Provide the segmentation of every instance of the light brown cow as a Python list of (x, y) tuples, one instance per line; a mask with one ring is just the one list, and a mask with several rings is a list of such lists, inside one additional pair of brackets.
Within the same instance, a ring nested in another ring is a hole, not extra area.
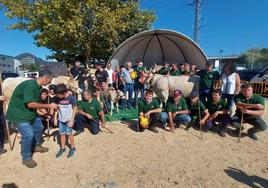
[[(17, 77), (15, 78), (8, 78), (3, 81), (2, 85), (3, 93), (6, 98), (6, 105), (8, 105), (12, 95), (16, 87), (22, 82), (26, 80), (28, 80), (32, 78)], [(63, 76), (58, 76), (60, 77), (53, 78), (52, 82), (50, 83), (55, 84), (64, 83), (65, 85), (71, 89), (76, 92), (79, 92), (80, 90), (78, 86), (78, 81), (75, 80), (69, 77)]]

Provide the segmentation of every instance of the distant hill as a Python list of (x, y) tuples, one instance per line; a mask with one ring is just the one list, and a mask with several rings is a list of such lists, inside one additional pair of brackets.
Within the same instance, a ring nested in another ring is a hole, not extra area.
[(45, 64), (49, 63), (48, 62), (38, 57), (37, 57), (34, 55), (30, 53), (22, 53), (24, 54), (17, 55), (15, 58), (19, 60), (25, 59), (26, 58), (30, 58), (34, 59), (34, 62), (39, 65)]

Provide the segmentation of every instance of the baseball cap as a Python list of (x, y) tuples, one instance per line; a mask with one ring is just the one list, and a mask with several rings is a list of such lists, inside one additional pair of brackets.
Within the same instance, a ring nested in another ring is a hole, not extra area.
[(124, 67), (126, 66), (122, 65), (118, 68), (126, 68)]
[(198, 97), (199, 95), (200, 94), (196, 91), (192, 91), (190, 95), (192, 97)]
[(213, 62), (209, 61), (208, 62), (207, 60), (206, 65), (213, 65)]
[(177, 89), (179, 90), (175, 90), (173, 94), (175, 95), (173, 96), (181, 96), (182, 94), (181, 90)]

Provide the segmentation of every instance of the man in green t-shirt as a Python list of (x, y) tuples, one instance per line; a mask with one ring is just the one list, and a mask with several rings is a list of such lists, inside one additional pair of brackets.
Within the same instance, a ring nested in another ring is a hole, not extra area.
[(145, 78), (145, 67), (143, 66), (143, 62), (139, 59), (141, 58), (137, 58), (136, 60), (136, 64), (137, 65), (133, 66), (133, 70), (137, 72), (137, 78), (134, 79), (134, 93), (135, 97), (134, 100), (134, 104), (135, 106), (138, 105), (138, 96), (140, 92), (140, 98), (141, 100), (144, 96), (145, 86), (144, 82)]
[(209, 115), (210, 115), (207, 120), (207, 123), (205, 128), (210, 129), (214, 126), (217, 121), (219, 124), (218, 134), (223, 137), (226, 135), (226, 128), (229, 123), (231, 120), (231, 118), (229, 114), (230, 112), (230, 110), (227, 105), (226, 101), (221, 98), (222, 94), (221, 90), (217, 89), (212, 91), (212, 95), (211, 100), (209, 100), (206, 104), (207, 109), (208, 107)]
[[(17, 86), (14, 91), (11, 98), (6, 115), (8, 121), (15, 124), (17, 129), (21, 135), (21, 148), (22, 164), (30, 168), (34, 168), (37, 164), (32, 158), (32, 151), (39, 152), (43, 153), (48, 151), (48, 148), (42, 147), (41, 144), (42, 139), (43, 125), (41, 119), (37, 115), (36, 110), (42, 108), (47, 108), (56, 109), (59, 107), (55, 103), (45, 104), (39, 102), (40, 98), (41, 86), (48, 85), (51, 81), (53, 77), (51, 71), (44, 70), (39, 72), (39, 77), (35, 80), (33, 79), (24, 81)], [(34, 144), (32, 143), (34, 139)]]
[(248, 129), (248, 136), (253, 139), (256, 140), (258, 139), (256, 135), (257, 132), (263, 131), (267, 129), (267, 125), (266, 123), (261, 117), (264, 113), (265, 107), (265, 103), (264, 98), (258, 95), (253, 93), (253, 89), (251, 84), (247, 83), (244, 83), (241, 87), (241, 93), (235, 96), (234, 100), (237, 108), (236, 113), (233, 117), (232, 120), (232, 124), (236, 129), (233, 134), (239, 134), (241, 123), (241, 118), (243, 113), (243, 123), (247, 123), (254, 126), (253, 127), (253, 128)]
[(173, 134), (175, 129), (174, 126), (174, 122), (178, 123), (179, 124), (181, 123), (187, 125), (191, 122), (191, 119), (189, 115), (188, 114), (188, 107), (186, 103), (186, 101), (182, 96), (182, 92), (179, 90), (175, 90), (173, 94), (173, 98), (172, 100), (168, 100), (167, 103), (165, 112), (162, 112), (161, 115), (161, 120), (164, 126), (166, 125), (167, 118), (169, 121), (170, 130)]
[(159, 74), (164, 75), (168, 75), (170, 70), (169, 64), (167, 63), (163, 63), (163, 67), (159, 70)]
[(198, 127), (198, 125), (204, 126), (206, 122), (206, 119), (208, 119), (209, 115), (208, 109), (205, 106), (199, 99), (199, 95), (197, 91), (193, 91), (192, 93), (191, 91), (190, 97), (187, 104), (188, 106), (189, 112), (190, 118), (191, 116), (191, 121), (188, 125), (186, 129), (187, 131), (192, 126)]
[(83, 100), (77, 102), (78, 108), (78, 113), (75, 118), (75, 123), (74, 128), (78, 131), (73, 135), (77, 136), (84, 131), (84, 123), (89, 124), (89, 128), (92, 134), (95, 135), (99, 133), (100, 129), (99, 124), (99, 119), (101, 122), (101, 126), (105, 128), (105, 120), (104, 113), (99, 102), (96, 98), (93, 97), (93, 93), (90, 91), (84, 91), (83, 94)]
[(219, 80), (220, 76), (219, 72), (215, 71), (213, 71), (213, 63), (212, 63), (208, 61), (206, 64), (206, 69), (201, 70), (196, 73), (196, 75), (200, 76), (199, 87), (199, 93), (201, 102), (204, 104), (209, 100), (211, 99), (211, 95), (214, 88), (215, 81), (218, 80)]
[(153, 99), (153, 91), (151, 90), (147, 90), (145, 94), (145, 95), (144, 99), (140, 100), (138, 104), (139, 122), (139, 131), (141, 131), (141, 133), (144, 129), (140, 124), (140, 119), (143, 117), (145, 117), (149, 119), (149, 125), (148, 129), (154, 132), (154, 133), (158, 133), (159, 132), (156, 128), (156, 124), (159, 122), (161, 109), (159, 104), (157, 100), (155, 99)]
[(177, 64), (176, 63), (172, 63), (171, 66), (170, 75), (173, 76), (181, 76), (182, 74), (182, 72), (177, 68)]

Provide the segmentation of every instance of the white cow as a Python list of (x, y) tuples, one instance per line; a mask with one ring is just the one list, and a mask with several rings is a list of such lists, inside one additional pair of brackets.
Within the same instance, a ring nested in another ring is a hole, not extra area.
[(199, 76), (194, 75), (190, 76), (183, 75), (181, 76), (167, 76), (156, 74), (155, 75), (151, 74), (150, 74), (146, 80), (147, 84), (149, 84), (151, 89), (153, 90), (156, 95), (160, 100), (161, 101), (166, 103), (168, 97), (173, 95), (174, 90), (178, 90), (177, 89), (181, 90), (184, 97), (188, 97), (193, 90), (197, 91), (198, 90)]

